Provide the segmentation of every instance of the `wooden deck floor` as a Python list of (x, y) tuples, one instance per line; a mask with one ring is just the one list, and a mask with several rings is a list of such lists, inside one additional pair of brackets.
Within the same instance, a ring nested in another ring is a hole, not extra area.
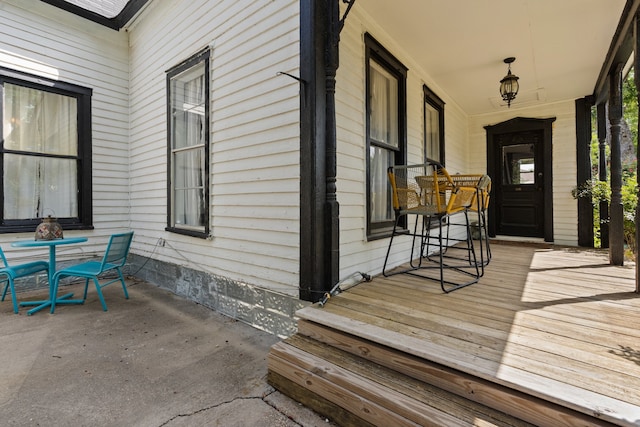
[(442, 293), (438, 283), (404, 274), (387, 278), (377, 277), (330, 299), (324, 307), (312, 306), (297, 312), (301, 319), (331, 327), (541, 398), (618, 425), (640, 426), (640, 295), (635, 292), (635, 266), (609, 267), (606, 253), (558, 248), (547, 249), (522, 245), (493, 244), (493, 257), (480, 282), (448, 294)]

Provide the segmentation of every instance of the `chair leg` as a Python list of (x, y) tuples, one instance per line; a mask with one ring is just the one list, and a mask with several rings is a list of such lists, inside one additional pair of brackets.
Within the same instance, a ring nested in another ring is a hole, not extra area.
[(394, 225), (386, 254), (382, 272), (383, 276), (386, 277), (390, 276), (392, 274), (388, 274), (386, 268), (392, 245), (394, 237), (395, 237), (396, 233), (397, 226), (400, 218), (398, 215), (395, 221)]
[(84, 300), (86, 301), (88, 288), (89, 280), (89, 278), (86, 278), (85, 281), (85, 286), (84, 290), (83, 299)]
[(120, 280), (122, 284), (123, 291), (125, 296), (125, 299), (129, 299), (129, 297), (128, 292), (126, 287), (124, 278), (122, 273), (119, 268), (117, 268), (117, 272), (120, 278)]
[(5, 280), (6, 282), (2, 295), (1, 301), (4, 301), (6, 296), (7, 291), (10, 290), (13, 308), (15, 314), (18, 314), (18, 307), (17, 298), (15, 292), (15, 288), (13, 280), (9, 277)]
[(103, 309), (103, 311), (107, 311), (107, 308), (103, 295), (99, 281), (94, 276), (93, 280), (95, 284), (98, 295)]
[(50, 312), (52, 314), (54, 314), (57, 296), (58, 288), (59, 286), (60, 276), (54, 275), (52, 289), (50, 297), (51, 301)]
[(2, 296), (0, 300), (0, 301), (4, 301), (6, 296), (7, 291), (9, 286), (9, 283), (8, 279), (3, 281), (7, 283), (6, 284), (3, 291)]

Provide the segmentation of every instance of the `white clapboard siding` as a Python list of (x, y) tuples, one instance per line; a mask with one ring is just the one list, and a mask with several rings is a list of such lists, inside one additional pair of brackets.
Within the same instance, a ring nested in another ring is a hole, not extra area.
[[(340, 276), (344, 277), (355, 271), (363, 271), (375, 274), (380, 273), (383, 265), (389, 239), (366, 241), (366, 189), (365, 80), (364, 35), (367, 31), (409, 69), (407, 79), (407, 162), (420, 163), (423, 158), (423, 84), (427, 86), (445, 101), (445, 133), (447, 167), (465, 171), (467, 159), (467, 118), (454, 101), (441, 91), (425, 70), (420, 69), (399, 45), (375, 22), (356, 3), (341, 33), (340, 52), (340, 65), (336, 78), (338, 177), (337, 185), (340, 208)], [(400, 241), (390, 256), (390, 263), (404, 262), (405, 245)]]
[[(153, 2), (130, 27), (131, 83), (131, 223), (141, 235), (138, 250), (165, 262), (176, 263), (222, 276), (294, 295), (298, 295), (299, 223), (299, 84), (290, 78), (276, 75), (279, 70), (299, 75), (299, 7), (296, 1), (258, 2), (185, 1)], [(207, 46), (211, 46), (210, 203), (210, 239), (202, 239), (165, 232), (167, 203), (166, 71)], [(153, 249), (160, 237), (168, 241), (166, 246)]]
[[(87, 243), (57, 249), (58, 259), (63, 260), (91, 255), (103, 251), (109, 235), (129, 228), (129, 162), (128, 145), (129, 129), (128, 106), (129, 79), (127, 34), (96, 25), (62, 10), (35, 0), (4, 0), (0, 5), (0, 66), (52, 79), (87, 87), (92, 89), (93, 201), (93, 218), (94, 230), (74, 231), (65, 231), (65, 236), (80, 235), (90, 237)], [(0, 243), (12, 259), (16, 257), (22, 258), (47, 257), (42, 249), (18, 249), (10, 247), (10, 241), (34, 237), (30, 233), (0, 235)]]

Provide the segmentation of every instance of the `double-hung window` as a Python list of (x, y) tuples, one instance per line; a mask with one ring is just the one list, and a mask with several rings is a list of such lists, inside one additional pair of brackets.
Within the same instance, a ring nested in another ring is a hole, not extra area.
[(26, 232), (35, 230), (42, 217), (50, 215), (56, 217), (65, 229), (92, 228), (91, 100), (91, 89), (0, 67), (0, 107), (2, 143), (0, 147), (1, 209), (0, 232)]
[(425, 160), (434, 160), (443, 164), (445, 159), (444, 144), (444, 102), (424, 84), (423, 88), (424, 98), (424, 122), (423, 126), (424, 132), (424, 146), (423, 148)]
[(209, 233), (209, 193), (208, 189), (209, 153), (209, 50), (207, 49), (168, 71), (167, 76), (168, 106), (168, 175), (169, 179), (168, 190), (168, 231), (200, 237), (207, 237)]
[(394, 213), (391, 201), (391, 190), (387, 176), (387, 170), (389, 166), (406, 163), (406, 77), (407, 69), (367, 33), (365, 37), (366, 59), (367, 152), (367, 234), (370, 239), (387, 236), (393, 227)]

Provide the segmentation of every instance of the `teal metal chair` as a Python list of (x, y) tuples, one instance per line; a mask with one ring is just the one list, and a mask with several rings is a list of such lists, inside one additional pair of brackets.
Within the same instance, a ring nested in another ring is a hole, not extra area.
[(1, 301), (4, 301), (8, 290), (10, 290), (13, 305), (14, 313), (18, 314), (18, 304), (15, 289), (14, 280), (18, 278), (34, 275), (40, 272), (46, 272), (48, 278), (49, 267), (49, 263), (45, 261), (35, 261), (12, 266), (10, 266), (1, 247), (0, 249), (0, 257), (4, 266), (0, 270), (0, 286), (4, 281), (5, 285), (2, 294)]
[[(80, 277), (85, 278), (85, 288), (82, 302), (86, 300), (89, 281), (91, 278), (95, 285), (103, 310), (107, 312), (107, 308), (102, 291), (103, 287), (116, 282), (121, 282), (126, 300), (129, 298), (123, 275), (121, 269), (125, 264), (130, 248), (133, 236), (133, 231), (125, 233), (115, 234), (111, 236), (104, 255), (101, 261), (90, 261), (74, 265), (60, 270), (55, 273), (53, 277), (53, 296), (57, 295), (60, 279), (64, 277)], [(108, 272), (116, 272), (118, 277), (108, 280), (101, 284), (99, 278)], [(51, 313), (54, 313), (55, 307), (55, 298), (52, 298)]]

